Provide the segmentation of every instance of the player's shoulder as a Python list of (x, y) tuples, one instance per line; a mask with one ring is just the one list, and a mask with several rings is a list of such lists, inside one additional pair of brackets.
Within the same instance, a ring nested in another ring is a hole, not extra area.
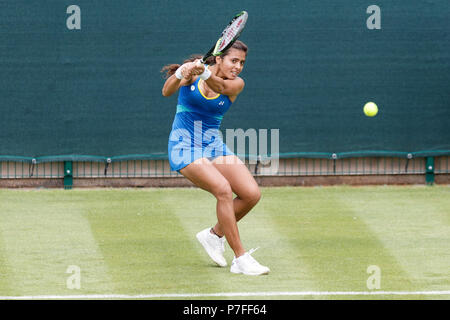
[(245, 83), (244, 79), (238, 76), (237, 78), (236, 76), (236, 78), (232, 80), (236, 85), (242, 87), (240, 88), (244, 88), (245, 84)]
[(236, 78), (238, 79), (240, 86), (241, 84), (241, 91), (243, 90), (245, 86), (245, 82), (243, 78), (239, 77)]
[(229, 98), (232, 103), (234, 102), (234, 101), (237, 97), (243, 90), (245, 85), (245, 80), (239, 77), (234, 78), (236, 79), (230, 80), (233, 81), (233, 85), (235, 93), (231, 95), (228, 95)]

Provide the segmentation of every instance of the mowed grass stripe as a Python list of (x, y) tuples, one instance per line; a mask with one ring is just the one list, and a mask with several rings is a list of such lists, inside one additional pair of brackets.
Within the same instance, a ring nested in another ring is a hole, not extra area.
[[(211, 266), (205, 265), (201, 259), (201, 255), (192, 240), (193, 235), (185, 230), (184, 225), (180, 221), (181, 215), (175, 213), (171, 204), (179, 201), (179, 195), (184, 190), (177, 190), (173, 192), (169, 189), (131, 189), (129, 190), (91, 190), (91, 200), (87, 217), (107, 263), (116, 287), (115, 293), (132, 294), (144, 294), (149, 292), (157, 294), (171, 292), (181, 293), (186, 292), (201, 292), (204, 287), (212, 284), (213, 276), (208, 276)], [(185, 215), (185, 219), (192, 219), (189, 215)]]
[(407, 273), (418, 289), (425, 290), (449, 290), (450, 284), (450, 188), (446, 186), (436, 186), (432, 187), (418, 186), (409, 188), (399, 187), (390, 187), (378, 188), (370, 187), (346, 190), (346, 202), (356, 215), (366, 223), (370, 229), (402, 266), (403, 270)]
[[(10, 280), (9, 276), (11, 272), (8, 270), (7, 265), (7, 261), (5, 255), (5, 253), (2, 236), (0, 236), (0, 295), (4, 293), (12, 293), (13, 291), (11, 288), (10, 284)], [(0, 204), (0, 211), (1, 209), (1, 202)]]
[(383, 276), (389, 279), (389, 285), (382, 289), (389, 290), (408, 290), (412, 287), (410, 282), (401, 267), (385, 248), (379, 240), (363, 222), (355, 217), (352, 211), (342, 204), (341, 199), (342, 195), (339, 188), (326, 187), (324, 188), (272, 188), (267, 191), (267, 197), (277, 198), (279, 200), (265, 203), (268, 208), (279, 213), (272, 215), (273, 224), (283, 233), (287, 235), (292, 246), (296, 248), (296, 253), (307, 267), (308, 276), (314, 279), (321, 291), (367, 291), (367, 280), (369, 276), (367, 269), (370, 265), (379, 264), (381, 268), (388, 265), (389, 272)]
[(248, 248), (260, 247), (261, 248), (252, 255), (262, 264), (267, 265), (271, 270), (269, 277), (268, 285), (253, 289), (256, 291), (289, 291), (293, 292), (300, 291), (316, 291), (318, 288), (316, 279), (310, 276), (307, 266), (299, 253), (298, 248), (290, 241), (291, 231), (284, 229), (280, 229), (273, 221), (274, 218), (284, 214), (277, 205), (270, 205), (274, 200), (278, 203), (278, 195), (273, 199), (270, 193), (271, 188), (261, 188), (262, 197), (260, 201), (257, 205), (240, 223), (241, 235)]
[(87, 294), (97, 292), (101, 287), (106, 292), (111, 292), (113, 288), (96, 242), (91, 233), (89, 224), (83, 217), (83, 200), (74, 193), (59, 191), (2, 191), (1, 218), (0, 231), (3, 243), (4, 258), (6, 262), (8, 275), (14, 284), (14, 294), (28, 295), (26, 294), (73, 294), (74, 291), (67, 287), (67, 281), (71, 274), (66, 273), (69, 266), (75, 266), (79, 268), (80, 272), (81, 287), (76, 292)]
[(228, 267), (220, 267), (212, 261), (196, 238), (196, 234), (200, 231), (206, 228), (211, 227), (216, 223), (216, 200), (212, 195), (205, 191), (197, 188), (191, 188), (187, 189), (169, 189), (165, 194), (164, 200), (170, 207), (171, 212), (176, 216), (180, 226), (184, 229), (182, 242), (190, 243), (192, 250), (189, 254), (193, 259), (187, 260), (179, 260), (182, 266), (191, 268), (186, 270), (185, 277), (191, 281), (190, 289), (186, 288), (187, 292), (191, 292), (196, 293), (226, 291), (235, 289), (235, 280), (240, 277), (230, 272), (230, 267), (233, 254), (227, 243), (225, 247), (226, 251), (224, 255), (228, 263)]
[[(216, 200), (211, 194), (199, 189), (192, 189), (176, 190), (177, 198), (176, 202), (168, 193), (166, 202), (171, 203), (172, 209), (179, 217), (189, 237), (186, 241), (192, 241), (197, 253), (201, 255), (197, 279), (192, 278), (196, 283), (195, 292), (243, 292), (284, 291), (297, 291), (304, 288), (309, 289), (315, 288), (312, 279), (305, 278), (301, 262), (293, 251), (285, 234), (279, 232), (273, 225), (270, 217), (280, 213), (276, 210), (265, 210), (264, 203), (266, 189), (262, 188), (262, 201), (239, 222), (240, 235), (246, 250), (257, 247), (261, 248), (252, 254), (261, 264), (269, 266), (271, 273), (266, 276), (252, 277), (232, 274), (229, 270), (234, 254), (227, 243), (224, 255), (228, 263), (227, 268), (219, 268), (212, 262), (196, 239), (195, 234), (199, 231), (212, 226), (216, 223)], [(254, 296), (253, 300), (263, 297)]]

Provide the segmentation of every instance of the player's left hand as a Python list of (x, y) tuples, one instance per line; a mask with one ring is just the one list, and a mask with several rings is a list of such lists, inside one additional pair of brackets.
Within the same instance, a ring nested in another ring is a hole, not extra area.
[(198, 59), (193, 62), (192, 73), (194, 75), (198, 75), (202, 74), (205, 70), (205, 65), (199, 61), (201, 60), (199, 59)]

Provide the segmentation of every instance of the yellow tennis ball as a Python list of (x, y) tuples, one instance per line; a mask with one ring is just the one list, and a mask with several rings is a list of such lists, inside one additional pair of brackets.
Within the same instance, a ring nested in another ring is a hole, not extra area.
[(378, 109), (377, 105), (373, 102), (367, 102), (364, 106), (363, 110), (366, 116), (371, 117), (373, 117), (378, 113)]

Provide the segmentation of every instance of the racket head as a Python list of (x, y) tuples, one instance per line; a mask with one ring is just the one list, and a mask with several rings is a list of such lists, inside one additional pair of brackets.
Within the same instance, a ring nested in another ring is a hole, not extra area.
[(244, 28), (248, 18), (248, 14), (245, 10), (235, 15), (223, 31), (220, 37), (216, 43), (203, 58), (203, 62), (211, 55), (215, 56), (219, 56), (232, 46), (234, 42), (238, 39)]

